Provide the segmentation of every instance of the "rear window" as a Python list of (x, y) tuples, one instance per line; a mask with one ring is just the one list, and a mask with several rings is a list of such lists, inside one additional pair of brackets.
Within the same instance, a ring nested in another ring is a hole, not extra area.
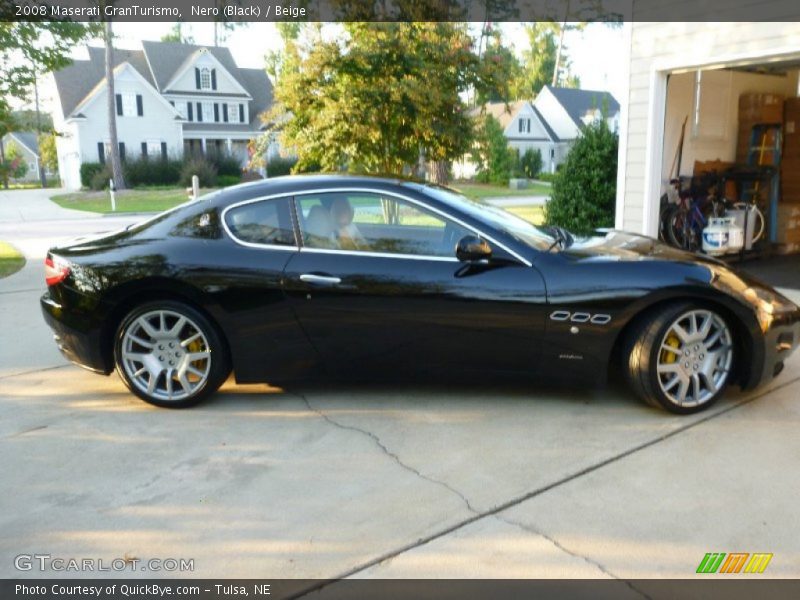
[(290, 202), (288, 198), (281, 198), (261, 201), (242, 205), (229, 209), (225, 215), (225, 223), (232, 236), (241, 242), (265, 245), (292, 246), (296, 245), (291, 216)]

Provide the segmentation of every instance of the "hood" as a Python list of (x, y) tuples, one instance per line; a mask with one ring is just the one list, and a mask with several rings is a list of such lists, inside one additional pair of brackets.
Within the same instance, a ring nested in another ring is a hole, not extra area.
[(599, 230), (595, 236), (575, 239), (574, 243), (561, 252), (567, 256), (576, 260), (615, 261), (665, 260), (669, 261), (688, 262), (707, 265), (726, 266), (722, 261), (699, 253), (692, 253), (672, 247), (654, 238), (617, 230)]

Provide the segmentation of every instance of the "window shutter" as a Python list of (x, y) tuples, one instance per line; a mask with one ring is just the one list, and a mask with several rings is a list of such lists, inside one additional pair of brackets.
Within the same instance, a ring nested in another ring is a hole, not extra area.
[(167, 143), (165, 142), (161, 142), (161, 151), (162, 159), (165, 160), (167, 159)]
[(202, 104), (198, 102), (197, 105), (197, 120), (200, 122), (204, 121), (203, 120)]
[(171, 105), (172, 106), (174, 107), (175, 106), (175, 102), (171, 100), (169, 101)]
[(147, 149), (147, 144), (146, 142), (142, 142), (141, 145), (141, 152), (142, 156), (146, 158), (148, 154)]
[(124, 142), (119, 142), (119, 148), (120, 160), (123, 161), (125, 160), (125, 146)]
[(104, 143), (99, 141), (97, 145), (98, 149), (98, 155), (99, 161), (101, 164), (105, 164), (105, 154), (104, 149), (105, 151)]
[(214, 120), (215, 122), (219, 122), (219, 105), (218, 103), (214, 103)]
[(193, 106), (192, 102), (187, 102), (187, 110), (188, 118), (189, 122), (194, 120), (193, 115)]
[(223, 121), (227, 123), (229, 119), (228, 116), (228, 107), (227, 103), (222, 104), (223, 110)]
[(139, 116), (143, 116), (143, 99), (142, 95), (138, 94), (136, 95), (137, 111), (137, 115)]
[(115, 94), (116, 104), (116, 112), (118, 116), (122, 116), (123, 114), (123, 110), (122, 99), (121, 94)]
[(244, 123), (244, 106), (243, 104), (239, 104), (239, 121), (242, 123)]
[(200, 89), (201, 87), (200, 73), (200, 69), (196, 67), (195, 69), (196, 89)]
[(211, 73), (211, 80), (212, 90), (217, 90), (217, 85), (216, 70), (212, 68)]

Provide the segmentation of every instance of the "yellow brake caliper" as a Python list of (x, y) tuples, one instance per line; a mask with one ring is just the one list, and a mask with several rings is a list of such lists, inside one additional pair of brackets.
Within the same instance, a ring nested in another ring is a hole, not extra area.
[[(664, 364), (671, 364), (676, 362), (678, 354), (665, 349), (661, 353), (661, 362)], [(666, 341), (666, 345), (676, 349), (680, 348), (680, 340), (675, 334), (671, 334)]]

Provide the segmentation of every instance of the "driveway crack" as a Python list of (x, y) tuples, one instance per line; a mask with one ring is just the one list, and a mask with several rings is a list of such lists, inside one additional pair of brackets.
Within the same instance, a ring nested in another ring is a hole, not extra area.
[(297, 396), (301, 398), (309, 410), (318, 415), (327, 422), (337, 428), (356, 432), (369, 437), (382, 452), (402, 468), (420, 478), (436, 485), (443, 487), (460, 498), (471, 513), (475, 515), (480, 514), (480, 511), (473, 507), (465, 495), (447, 483), (424, 474), (417, 469), (403, 461), (398, 455), (390, 450), (381, 440), (377, 435), (370, 431), (359, 427), (342, 423), (336, 420), (322, 410), (312, 406), (305, 394), (294, 392)]
[(582, 554), (570, 550), (553, 537), (531, 526), (514, 520), (504, 515), (496, 514), (495, 517), (499, 520), (508, 524), (516, 527), (528, 533), (539, 536), (545, 539), (558, 549), (569, 555), (582, 560), (588, 564), (593, 566), (609, 577), (623, 583), (633, 591), (645, 598), (651, 600), (651, 596), (638, 589), (629, 581), (616, 575), (600, 562)]

